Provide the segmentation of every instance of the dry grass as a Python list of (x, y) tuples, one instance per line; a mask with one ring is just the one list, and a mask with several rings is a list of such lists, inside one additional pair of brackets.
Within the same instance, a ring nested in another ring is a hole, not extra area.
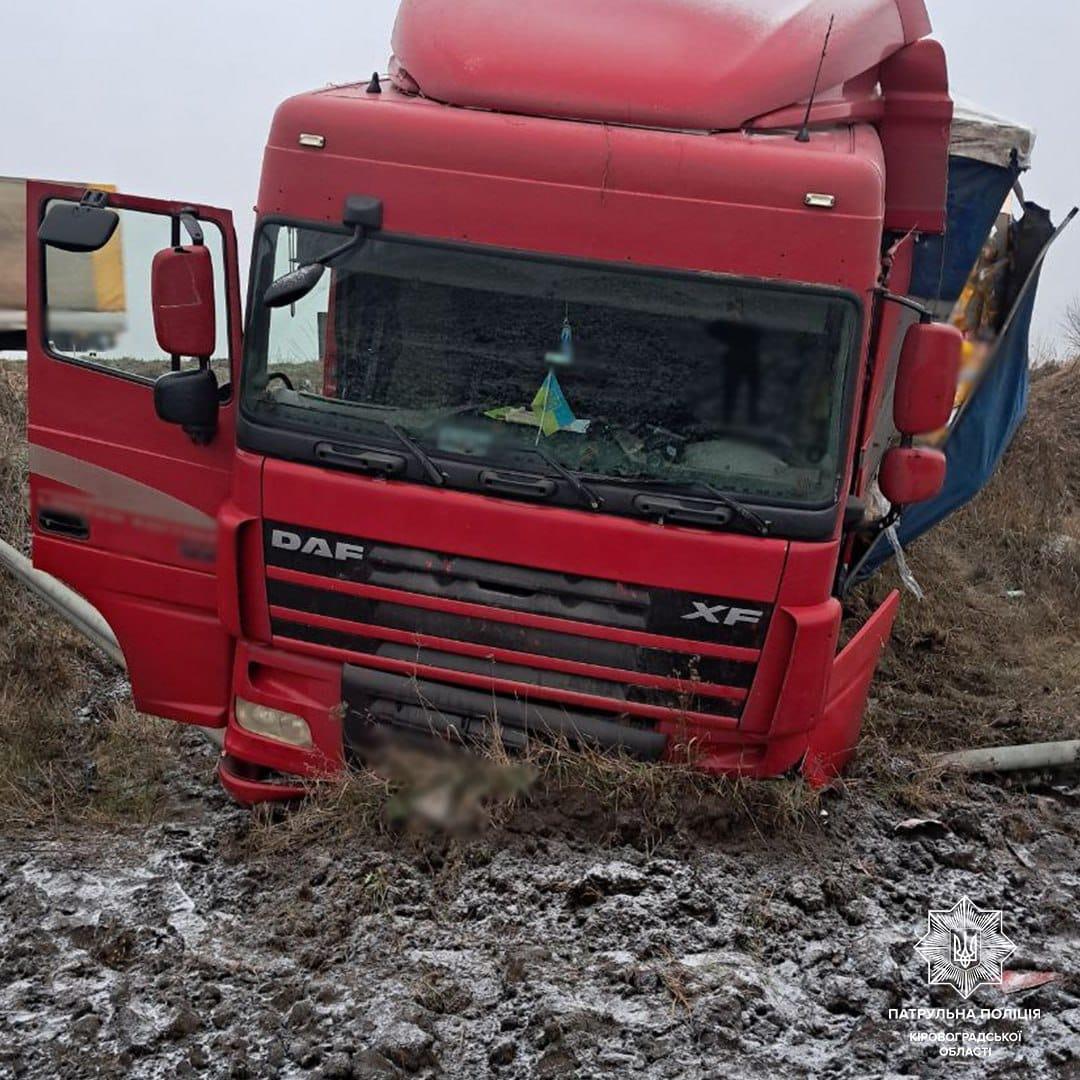
[(770, 833), (782, 831), (793, 839), (816, 822), (822, 796), (800, 778), (765, 783), (708, 776), (688, 763), (647, 763), (623, 756), (598, 753), (585, 748), (572, 750), (564, 747), (538, 747), (531, 755), (538, 782), (534, 785), (538, 798), (562, 807), (579, 801), (618, 834), (628, 828), (647, 843), (656, 843), (681, 833), (721, 835), (732, 828), (749, 826)]
[[(913, 799), (942, 793), (940, 779), (930, 770), (909, 770), (932, 752), (976, 746), (1075, 738), (1080, 728), (1080, 455), (1080, 361), (1042, 370), (1033, 381), (1030, 414), (994, 481), (972, 504), (914, 545), (909, 562), (928, 596), (922, 604), (905, 595), (892, 646), (876, 682), (856, 777), (894, 785)], [(890, 569), (855, 606), (860, 617), (897, 581)]]
[(432, 836), (466, 841), (493, 832), (500, 835), (571, 830), (600, 843), (629, 841), (648, 850), (749, 829), (797, 845), (815, 833), (824, 796), (799, 778), (763, 783), (709, 776), (688, 765), (642, 762), (628, 757), (560, 744), (537, 744), (510, 759), (499, 744), (467, 754), (459, 752), (401, 753), (380, 760), (376, 769), (351, 769), (342, 778), (311, 785), (311, 796), (294, 809), (270, 808), (259, 814), (244, 841), (263, 855), (355, 844), (358, 834), (390, 843), (415, 842), (422, 848)]
[(26, 427), (25, 418), (25, 365), (0, 360), (0, 535), (17, 547), (26, 546), (27, 522), (25, 496), (25, 482), (27, 467)]
[(1062, 319), (1061, 328), (1066, 344), (1070, 351), (1070, 355), (1080, 355), (1080, 297), (1075, 297), (1067, 306)]

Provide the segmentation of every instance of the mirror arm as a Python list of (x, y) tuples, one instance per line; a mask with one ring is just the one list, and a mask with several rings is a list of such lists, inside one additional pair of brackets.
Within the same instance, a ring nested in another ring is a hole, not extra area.
[(313, 264), (326, 266), (335, 259), (362, 246), (367, 239), (369, 230), (362, 226), (356, 226), (353, 235), (347, 240), (330, 251), (313, 260)]
[[(383, 222), (383, 205), (381, 200), (373, 197), (353, 195), (346, 197), (342, 220), (344, 224), (353, 228), (353, 233), (347, 240), (312, 261), (301, 264), (272, 282), (263, 293), (263, 305), (273, 308), (291, 305), (311, 291), (321, 278), (321, 274), (336, 259), (363, 247), (370, 235), (381, 231)], [(318, 273), (313, 276), (308, 272), (316, 269)]]
[[(181, 238), (180, 231), (182, 225), (194, 246), (204, 246), (204, 236), (203, 231), (197, 219), (195, 209), (191, 207), (186, 207), (177, 215), (173, 216), (171, 227), (171, 246), (175, 248), (181, 246)], [(182, 357), (178, 354), (170, 354), (170, 364), (172, 372), (179, 372), (182, 367)], [(200, 367), (205, 366), (200, 357)]]
[(883, 301), (895, 303), (918, 314), (923, 325), (930, 324), (935, 320), (932, 312), (913, 298), (894, 293), (883, 287), (879, 287), (874, 291)]
[(183, 425), (182, 429), (194, 445), (201, 446), (209, 445), (214, 439), (216, 432), (216, 428), (189, 426), (191, 425)]
[[(367, 240), (370, 231), (363, 226), (356, 226), (354, 233), (349, 239), (328, 252), (309, 262), (303, 263), (277, 281), (282, 281), (292, 276), (315, 267), (320, 267), (320, 274), (334, 260), (341, 256), (361, 248)], [(267, 301), (267, 295), (278, 282), (274, 281), (264, 293), (263, 303), (270, 307), (285, 306), (283, 301)], [(289, 303), (293, 302), (311, 290), (305, 290), (292, 298)]]
[(178, 215), (179, 221), (187, 232), (194, 246), (204, 246), (204, 234), (202, 228), (197, 219), (197, 211), (191, 207), (185, 207)]

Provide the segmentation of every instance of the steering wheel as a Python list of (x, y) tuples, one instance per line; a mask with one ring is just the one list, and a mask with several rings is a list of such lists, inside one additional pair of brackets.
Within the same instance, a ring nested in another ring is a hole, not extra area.
[(267, 377), (266, 384), (268, 388), (271, 382), (276, 379), (280, 379), (288, 390), (293, 391), (294, 387), (289, 378), (284, 372), (272, 372)]

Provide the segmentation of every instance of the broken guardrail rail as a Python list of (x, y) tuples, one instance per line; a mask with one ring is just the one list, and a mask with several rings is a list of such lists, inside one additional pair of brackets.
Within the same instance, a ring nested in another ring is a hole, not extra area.
[(124, 656), (117, 640), (107, 622), (97, 610), (84, 599), (50, 575), (34, 568), (30, 560), (7, 542), (0, 539), (0, 564), (7, 568), (15, 577), (61, 615), (69, 624), (86, 638), (120, 668), (126, 670)]
[(941, 755), (936, 758), (938, 764), (950, 770), (971, 773), (983, 773), (1051, 768), (1066, 768), (1080, 763), (1080, 740), (975, 749)]

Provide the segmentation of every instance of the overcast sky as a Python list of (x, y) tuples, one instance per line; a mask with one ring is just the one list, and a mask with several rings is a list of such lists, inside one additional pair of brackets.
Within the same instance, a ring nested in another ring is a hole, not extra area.
[[(373, 69), (385, 70), (396, 0), (260, 0), (190, 0), (181, 6), (134, 0), (99, 0), (88, 7), (65, 0), (0, 0), (0, 46), (4, 76), (3, 106), (0, 110), (0, 175), (90, 179), (113, 183), (126, 192), (211, 203), (233, 209), (246, 259), (263, 146), (273, 111), (278, 101), (301, 90), (368, 77)], [(929, 0), (937, 37), (947, 45), (954, 93), (1036, 126), (1039, 134), (1033, 168), (1024, 183), (1029, 196), (1054, 209), (1057, 220), (1080, 199), (1080, 5), (1073, 0)], [(1063, 308), (1080, 290), (1080, 227), (1078, 223), (1051, 254), (1042, 286), (1036, 331), (1057, 339)]]

